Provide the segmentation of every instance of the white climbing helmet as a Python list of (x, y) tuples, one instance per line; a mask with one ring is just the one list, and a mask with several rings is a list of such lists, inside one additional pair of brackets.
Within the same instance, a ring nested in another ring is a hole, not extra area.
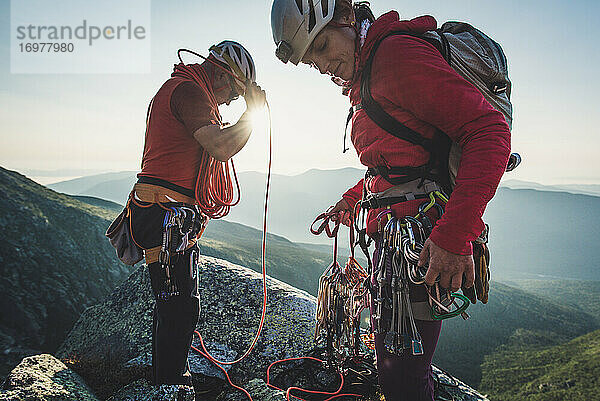
[(249, 52), (240, 44), (238, 42), (225, 40), (213, 46), (209, 49), (210, 53), (219, 61), (228, 65), (236, 75), (252, 82), (256, 82), (256, 74), (254, 62)]
[(297, 65), (305, 54), (308, 48), (316, 36), (333, 18), (335, 6), (335, 0), (274, 0), (271, 13), (271, 24), (273, 36), (276, 46), (276, 56), (285, 63), (290, 62)]

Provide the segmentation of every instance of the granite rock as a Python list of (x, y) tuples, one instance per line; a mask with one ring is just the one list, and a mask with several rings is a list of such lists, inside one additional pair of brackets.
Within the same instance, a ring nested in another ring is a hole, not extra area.
[(66, 365), (50, 354), (40, 354), (24, 358), (10, 373), (5, 380), (0, 393), (0, 401), (15, 401), (19, 400), (30, 401), (100, 401), (78, 374), (69, 369)]

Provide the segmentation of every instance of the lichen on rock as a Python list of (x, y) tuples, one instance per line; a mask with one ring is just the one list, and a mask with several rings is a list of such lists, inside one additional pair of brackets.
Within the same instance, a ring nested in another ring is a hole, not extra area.
[[(194, 392), (192, 388), (187, 386), (171, 385), (164, 385), (154, 386), (145, 379), (140, 379), (122, 388), (114, 395), (105, 401), (190, 401), (194, 401)], [(178, 398), (179, 393), (183, 394)]]
[(79, 375), (71, 370), (63, 363), (50, 354), (40, 354), (24, 358), (20, 364), (12, 370), (4, 382), (0, 396), (0, 400), (6, 401), (10, 400), (68, 401), (99, 401), (92, 391), (85, 383)]

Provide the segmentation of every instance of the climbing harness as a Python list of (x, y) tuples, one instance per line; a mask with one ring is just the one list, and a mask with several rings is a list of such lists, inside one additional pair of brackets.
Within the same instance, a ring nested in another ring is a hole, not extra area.
[[(364, 191), (362, 200), (359, 207), (363, 210), (386, 207), (378, 216), (381, 234), (378, 238), (377, 248), (379, 256), (372, 267), (372, 278), (375, 289), (372, 297), (374, 313), (372, 314), (373, 332), (384, 337), (384, 346), (389, 353), (401, 355), (407, 352), (415, 356), (424, 354), (422, 340), (414, 320), (441, 320), (457, 316), (468, 318), (466, 311), (470, 301), (463, 294), (452, 293), (440, 287), (437, 280), (431, 288), (424, 283), (428, 266), (418, 266), (420, 253), (435, 224), (430, 217), (429, 211), (436, 211), (438, 220), (442, 215), (448, 198), (435, 183), (426, 181), (418, 191), (419, 185), (412, 189), (405, 186), (401, 189), (393, 187), (384, 192), (375, 194)], [(418, 213), (414, 216), (395, 217), (390, 206), (396, 203), (413, 199), (428, 199), (418, 207)], [(423, 285), (427, 291), (428, 302), (411, 302), (410, 287)]]
[(179, 287), (175, 276), (171, 273), (174, 266), (174, 260), (188, 249), (203, 232), (209, 219), (202, 214), (197, 205), (192, 206), (169, 207), (166, 211), (162, 227), (162, 242), (158, 256), (159, 261), (164, 275), (162, 284), (157, 296), (158, 299), (165, 301), (174, 296), (179, 295)]
[[(394, 217), (390, 208), (379, 214), (380, 221), (386, 221), (380, 240), (380, 259), (375, 267), (374, 276), (378, 285), (378, 294), (375, 303), (377, 311), (374, 317), (379, 334), (388, 333), (387, 340), (397, 335), (405, 339), (410, 338), (410, 344), (416, 344), (412, 354), (419, 351), (420, 336), (415, 331), (413, 310), (416, 303), (410, 304), (409, 285), (423, 285), (427, 290), (430, 316), (417, 316), (421, 320), (442, 320), (460, 315), (467, 320), (468, 316), (465, 311), (469, 305), (468, 300), (463, 294), (451, 293), (440, 287), (437, 280), (431, 288), (425, 284), (425, 275), (429, 266), (418, 266), (420, 253), (433, 228), (434, 224), (426, 213), (434, 208), (440, 219), (444, 211), (444, 207), (448, 200), (443, 192), (437, 190), (428, 193), (429, 201), (421, 203), (415, 216)], [(391, 310), (391, 323), (383, 321), (384, 309)], [(395, 348), (399, 345), (398, 339), (394, 338)], [(409, 344), (407, 339), (404, 344)]]
[[(125, 208), (129, 217), (129, 227), (132, 241), (138, 248), (143, 249), (146, 265), (159, 261), (163, 275), (163, 280), (157, 295), (157, 300), (165, 301), (174, 296), (179, 295), (179, 287), (172, 270), (178, 258), (182, 257), (185, 251), (196, 245), (197, 241), (202, 235), (209, 219), (202, 212), (197, 205), (180, 202), (178, 200), (185, 200), (185, 195), (171, 193), (175, 199), (165, 194), (165, 189), (157, 186), (145, 184), (136, 184), (130, 194)], [(153, 248), (143, 248), (135, 239), (131, 216), (131, 204), (141, 208), (147, 208), (157, 205), (165, 211), (161, 229), (161, 245)], [(164, 197), (167, 201), (161, 202)], [(190, 260), (191, 268), (193, 263)]]

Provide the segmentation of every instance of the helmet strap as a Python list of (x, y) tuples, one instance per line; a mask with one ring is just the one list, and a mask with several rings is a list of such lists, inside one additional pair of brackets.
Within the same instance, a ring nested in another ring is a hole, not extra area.
[(230, 75), (225, 76), (227, 83), (219, 86), (214, 86), (215, 78), (215, 70), (214, 67), (211, 71), (211, 75), (210, 79), (213, 86), (213, 93), (219, 93), (227, 89), (230, 91), (228, 95), (226, 100), (227, 102), (235, 100), (239, 95), (234, 85), (234, 78)]

